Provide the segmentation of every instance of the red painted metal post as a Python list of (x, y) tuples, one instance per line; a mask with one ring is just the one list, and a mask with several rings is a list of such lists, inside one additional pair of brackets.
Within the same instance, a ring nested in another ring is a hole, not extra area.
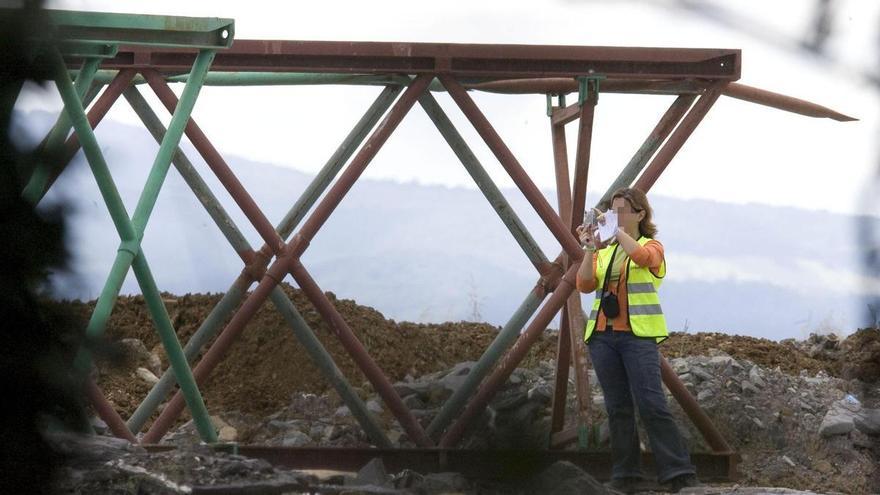
[[(272, 225), (259, 208), (256, 203), (231, 170), (222, 157), (191, 117), (184, 130), (187, 136), (251, 223), (276, 255), (283, 249), (284, 243)], [(153, 69), (141, 71), (151, 88), (169, 112), (173, 114), (179, 100), (159, 73)]]
[(590, 161), (593, 123), (598, 93), (591, 87), (588, 94), (580, 108), (580, 112), (577, 147), (575, 161), (575, 169), (571, 209), (568, 225), (572, 233), (582, 219), (585, 206), (589, 167)]
[(567, 400), (567, 393), (571, 353), (570, 329), (567, 312), (563, 310), (561, 314), (557, 350), (557, 358), (553, 400), (552, 404), (551, 427), (551, 435), (562, 430), (564, 426)]
[(573, 264), (567, 271), (553, 293), (524, 332), (503, 358), (493, 373), (489, 376), (469, 403), (456, 423), (453, 424), (441, 440), (439, 446), (448, 448), (457, 444), (462, 438), (467, 428), (474, 418), (482, 412), (500, 388), (506, 381), (553, 318), (560, 310), (574, 289), (574, 280), (579, 265)]
[(708, 89), (693, 106), (643, 173), (635, 183), (635, 187), (640, 189), (644, 192), (648, 192), (653, 185), (720, 96), (724, 88), (725, 83), (717, 83)]
[(138, 444), (138, 441), (126, 425), (124, 421), (119, 415), (92, 378), (88, 378), (86, 382), (86, 395), (95, 409), (101, 419), (105, 422), (116, 437), (125, 439), (134, 444)]
[(730, 453), (732, 449), (721, 434), (715, 427), (711, 420), (700, 407), (697, 401), (689, 392), (664, 356), (661, 355), (661, 376), (665, 385), (700, 432), (712, 450), (717, 453)]
[(435, 444), (428, 436), (394, 389), (391, 383), (347, 324), (334, 306), (300, 262), (294, 261), (291, 267), (291, 273), (297, 283), (324, 319), (330, 326), (346, 350), (385, 402), (389, 409), (399, 422), (401, 426), (414, 442), (421, 447), (430, 447)]
[(526, 172), (474, 102), (459, 83), (447, 75), (439, 75), (441, 82), (484, 140), (541, 218), (571, 258), (579, 261), (583, 254), (579, 244), (531, 180)]
[[(551, 421), (551, 434), (563, 430), (565, 419), (569, 371), (571, 359), (571, 343), (569, 319), (567, 311), (563, 310), (561, 314), (558, 340), (556, 369)], [(554, 125), (551, 120), (551, 135), (554, 160), (558, 206), (559, 215), (565, 225), (570, 225), (571, 203), (570, 178), (569, 173), (566, 136), (564, 125)], [(555, 115), (559, 107), (553, 109), (552, 115)]]

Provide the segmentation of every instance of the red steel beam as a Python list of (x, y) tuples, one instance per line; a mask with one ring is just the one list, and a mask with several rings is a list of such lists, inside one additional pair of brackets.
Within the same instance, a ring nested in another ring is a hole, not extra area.
[(593, 123), (598, 94), (591, 91), (581, 106), (580, 111), (577, 147), (575, 159), (575, 170), (571, 208), (571, 212), (568, 216), (569, 220), (568, 227), (573, 234), (576, 226), (580, 224), (584, 214), (591, 150)]
[(728, 453), (733, 451), (724, 438), (714, 425), (711, 420), (700, 407), (696, 399), (692, 396), (664, 356), (661, 355), (660, 364), (662, 378), (665, 385), (700, 432), (712, 450), (717, 453)]
[(440, 441), (439, 447), (449, 448), (454, 446), (461, 440), (470, 424), (486, 407), (491, 399), (504, 384), (535, 342), (540, 336), (553, 318), (560, 310), (575, 289), (574, 280), (579, 264), (574, 262), (562, 278), (553, 293), (532, 321), (528, 327), (504, 356), (494, 371), (483, 383), (475, 395), (468, 404), (457, 421), (452, 425)]
[(580, 245), (552, 208), (495, 130), (464, 89), (458, 82), (443, 73), (439, 78), (444, 86), (505, 169), (555, 237), (568, 255), (574, 260), (580, 261), (583, 255)]
[(115, 436), (127, 440), (133, 444), (138, 444), (137, 439), (128, 428), (125, 422), (110, 403), (92, 378), (88, 378), (85, 385), (85, 391), (87, 396), (98, 415), (108, 426), (108, 427)]
[(636, 182), (635, 187), (647, 192), (653, 185), (720, 96), (723, 89), (724, 84), (719, 84), (706, 91), (693, 106)]
[(726, 96), (807, 116), (821, 118), (830, 118), (837, 121), (856, 121), (856, 119), (815, 103), (753, 87), (737, 83), (727, 84), (723, 92)]
[(381, 369), (370, 356), (368, 351), (358, 339), (337, 310), (300, 262), (294, 261), (291, 267), (291, 273), (299, 286), (332, 329), (344, 347), (384, 401), (409, 437), (418, 445), (422, 447), (432, 447), (434, 443), (424, 430), (420, 424), (412, 414)]
[[(741, 51), (737, 49), (711, 49), (475, 44), (433, 43), (270, 40), (246, 40), (236, 39), (233, 47), (217, 52), (211, 71), (319, 72), (377, 74), (432, 74), (440, 71), (456, 77), (573, 77), (594, 73), (617, 79), (681, 79), (692, 78), (730, 81), (740, 79)], [(102, 68), (151, 67), (164, 72), (184, 71), (190, 68), (197, 52), (193, 49), (121, 46), (116, 56), (102, 62)], [(73, 64), (79, 61), (71, 56), (67, 62)]]
[(571, 355), (571, 346), (570, 331), (567, 312), (563, 311), (561, 315), (557, 349), (557, 359), (554, 388), (554, 394), (552, 402), (551, 425), (551, 434), (561, 431), (564, 427), (567, 398), (567, 393)]

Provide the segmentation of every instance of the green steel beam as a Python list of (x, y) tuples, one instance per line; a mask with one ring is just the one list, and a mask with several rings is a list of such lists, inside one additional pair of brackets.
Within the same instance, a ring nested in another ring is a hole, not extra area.
[[(83, 108), (87, 107), (92, 98), (97, 95), (98, 90), (88, 91), (91, 87), (101, 60), (95, 58), (84, 60), (82, 69), (78, 73), (73, 86), (77, 96)], [(52, 169), (52, 164), (43, 159), (37, 166), (31, 175), (24, 189), (23, 197), (33, 204), (38, 204), (45, 193), (45, 188)], [(70, 116), (67, 111), (62, 111), (59, 115), (56, 123), (50, 131), (45, 140), (43, 146), (44, 151), (58, 149), (67, 137), (72, 125)], [(94, 95), (90, 98), (86, 98), (89, 93)]]
[[(118, 253), (87, 328), (87, 336), (99, 337), (103, 332), (122, 283), (129, 269), (133, 267), (162, 341), (200, 435), (206, 442), (216, 442), (216, 434), (206, 409), (167, 313), (140, 246), (144, 228), (170, 164), (171, 156), (178, 144), (200, 88), (198, 74), (205, 75), (213, 58), (213, 51), (201, 51), (192, 69), (193, 77), (184, 90), (177, 110), (172, 118), (169, 132), (160, 149), (133, 218), (129, 218), (78, 96), (70, 81), (61, 54), (55, 51), (56, 82), (66, 109), (70, 115), (86, 156), (122, 241)], [(91, 357), (87, 351), (82, 349), (75, 362), (76, 370), (82, 376), (90, 368)]]
[(208, 49), (222, 49), (232, 46), (234, 34), (234, 19), (131, 14), (54, 10), (46, 10), (48, 17), (54, 28), (54, 37), (59, 40), (96, 44), (131, 44)]

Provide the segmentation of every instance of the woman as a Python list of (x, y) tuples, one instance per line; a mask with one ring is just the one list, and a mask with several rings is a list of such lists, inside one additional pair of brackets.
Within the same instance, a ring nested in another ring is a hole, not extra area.
[(631, 188), (620, 188), (612, 194), (611, 207), (618, 215), (618, 228), (614, 237), (605, 243), (599, 241), (595, 225), (578, 227), (578, 234), (586, 252), (577, 275), (577, 288), (586, 293), (597, 291), (585, 332), (594, 368), (603, 391), (610, 429), (613, 460), (611, 487), (626, 493), (638, 491), (642, 483), (640, 445), (635, 419), (633, 399), (648, 433), (658, 472), (658, 480), (675, 493), (683, 487), (699, 486), (694, 469), (673, 418), (668, 409), (661, 382), (659, 353), (656, 346), (668, 335), (657, 292), (666, 271), (663, 247), (654, 237), (658, 231), (652, 221), (652, 212), (644, 192)]

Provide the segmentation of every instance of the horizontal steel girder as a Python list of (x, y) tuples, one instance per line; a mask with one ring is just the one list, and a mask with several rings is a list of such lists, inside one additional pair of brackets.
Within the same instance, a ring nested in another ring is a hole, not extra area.
[[(218, 53), (211, 71), (238, 72), (275, 72), (393, 74), (445, 73), (455, 77), (497, 78), (552, 77), (574, 77), (595, 74), (610, 78), (668, 80), (693, 79), (734, 81), (740, 78), (741, 51), (737, 49), (701, 49), (478, 44), (266, 40), (237, 40), (232, 47)], [(118, 55), (102, 64), (105, 69), (148, 66), (163, 72), (183, 71), (191, 67), (195, 54), (192, 49), (154, 48), (135, 46), (121, 46)]]
[[(236, 448), (238, 454), (263, 459), (273, 464), (293, 469), (328, 469), (346, 471), (357, 471), (374, 458), (381, 458), (389, 474), (408, 468), (420, 473), (455, 472), (485, 480), (505, 480), (520, 479), (537, 473), (556, 461), (569, 461), (598, 479), (605, 480), (610, 478), (612, 459), (609, 451), (520, 450), (483, 450), (426, 448), (412, 449), (300, 447), (296, 448), (255, 445), (225, 445)], [(697, 474), (703, 481), (728, 481), (736, 479), (739, 454), (732, 453), (692, 453), (691, 458), (697, 469)], [(648, 473), (654, 467), (652, 454), (643, 453), (643, 464)], [(156, 452), (173, 450), (173, 446), (159, 445), (145, 445), (148, 451)], [(225, 447), (218, 444), (217, 449)]]

